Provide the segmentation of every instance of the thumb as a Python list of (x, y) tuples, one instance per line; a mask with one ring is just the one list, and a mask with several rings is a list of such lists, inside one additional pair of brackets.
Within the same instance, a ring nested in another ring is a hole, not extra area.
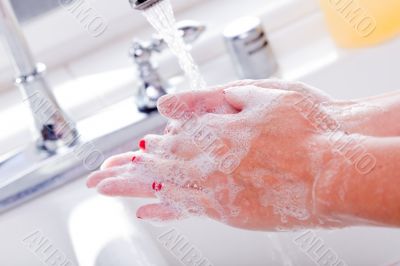
[(247, 79), (245, 80), (240, 80), (229, 83), (228, 86), (236, 86), (234, 87), (242, 86), (251, 85), (267, 89), (274, 89), (290, 91), (298, 92), (312, 97), (321, 102), (326, 101), (330, 101), (331, 97), (320, 89), (316, 88), (301, 82), (295, 81), (288, 81), (277, 79), (267, 79), (253, 80)]
[(234, 113), (235, 111), (225, 102), (222, 88), (215, 88), (215, 89), (200, 91), (192, 91), (173, 94), (166, 95), (162, 97), (158, 100), (158, 109), (161, 115), (167, 118), (178, 120), (184, 119), (186, 114), (189, 113), (203, 114), (204, 113)]
[(287, 92), (280, 90), (272, 89), (266, 90), (262, 88), (250, 85), (248, 86), (232, 87), (224, 90), (225, 98), (226, 100), (231, 106), (240, 111), (249, 107), (264, 105), (269, 105), (276, 101), (281, 96)]
[(238, 87), (233, 87), (225, 89), (224, 92), (226, 101), (233, 107), (238, 110), (242, 110), (247, 106), (250, 99), (254, 93), (254, 92), (251, 91), (256, 87), (252, 86), (242, 86)]

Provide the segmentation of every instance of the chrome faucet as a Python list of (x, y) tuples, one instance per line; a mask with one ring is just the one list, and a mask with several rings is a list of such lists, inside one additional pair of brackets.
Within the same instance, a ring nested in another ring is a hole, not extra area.
[[(136, 97), (136, 101), (139, 111), (148, 113), (156, 110), (156, 105), (158, 98), (167, 93), (170, 88), (168, 82), (163, 80), (157, 71), (157, 67), (151, 62), (151, 57), (154, 52), (162, 52), (167, 46), (165, 42), (158, 36), (153, 36), (152, 40), (148, 42), (135, 40), (132, 43), (129, 53), (137, 67), (138, 72), (139, 88)], [(179, 31), (180, 31), (185, 42), (190, 43), (196, 40), (204, 31), (206, 27), (202, 24), (198, 22), (189, 20), (185, 20), (177, 23), (176, 25)]]
[[(76, 122), (80, 130), (78, 141), (74, 123), (68, 123), (68, 119), (60, 109), (51, 93), (43, 75), (43, 65), (36, 63), (20, 30), (8, 0), (0, 0), (0, 34), (4, 34), (7, 46), (10, 50), (11, 57), (17, 72), (17, 82), (31, 107), (40, 137), (41, 149), (55, 152), (46, 152), (38, 151), (36, 142), (0, 157), (0, 214), (44, 193), (73, 180), (86, 176), (89, 172), (98, 168), (105, 158), (123, 151), (128, 151), (132, 149), (132, 141), (139, 140), (143, 134), (160, 132), (165, 126), (166, 120), (156, 112), (146, 115), (137, 113), (130, 99), (126, 99), (108, 108), (115, 115), (111, 118), (108, 111), (100, 112)], [(154, 65), (150, 64), (151, 54), (155, 51), (161, 52), (167, 45), (160, 38), (154, 37), (150, 43), (140, 42), (132, 46), (131, 52), (142, 75), (143, 85), (141, 89), (147, 97), (150, 92), (149, 85), (159, 83), (165, 93), (168, 85), (160, 79)], [(205, 27), (195, 22), (183, 22), (178, 25), (187, 42), (195, 40)], [(123, 123), (114, 123), (113, 117), (126, 117)], [(59, 142), (65, 145), (74, 147), (57, 150)], [(131, 115), (126, 116), (127, 110), (131, 110)]]
[(69, 119), (59, 106), (50, 89), (44, 75), (46, 67), (42, 64), (35, 61), (27, 42), (21, 30), (9, 0), (0, 0), (0, 32), (3, 36), (5, 46), (16, 71), (16, 78), (15, 83), (20, 89), (24, 97), (23, 101), (28, 103), (34, 119), (37, 135), (37, 147), (42, 150), (52, 153), (56, 152), (61, 146), (72, 146), (77, 141), (78, 135), (73, 122)]

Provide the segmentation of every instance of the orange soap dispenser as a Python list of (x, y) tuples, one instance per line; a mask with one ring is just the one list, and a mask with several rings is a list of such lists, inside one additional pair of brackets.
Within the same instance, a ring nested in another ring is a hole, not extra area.
[(329, 29), (339, 46), (350, 48), (360, 47), (377, 44), (400, 34), (400, 0), (319, 0), (321, 7), (325, 14)]

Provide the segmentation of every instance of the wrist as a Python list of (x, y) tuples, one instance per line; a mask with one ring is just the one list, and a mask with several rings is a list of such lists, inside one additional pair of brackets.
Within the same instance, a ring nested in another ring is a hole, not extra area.
[(315, 219), (315, 223), (324, 227), (329, 225), (333, 213), (336, 213), (336, 201), (332, 200), (334, 195), (333, 190), (336, 186), (339, 177), (338, 173), (341, 169), (337, 168), (341, 165), (337, 163), (338, 159), (332, 148), (332, 143), (324, 134), (317, 137), (318, 148), (319, 148), (317, 160), (318, 161), (317, 166), (312, 172), (314, 180), (312, 193), (313, 205), (313, 211)]
[(372, 115), (377, 110), (362, 110), (361, 105), (362, 107), (363, 103), (357, 100), (355, 101), (338, 101), (334, 103), (332, 108), (335, 110), (333, 117), (337, 125), (337, 130), (340, 130), (349, 134), (361, 134), (368, 135), (368, 133), (371, 133), (371, 126), (368, 117)]
[(368, 136), (386, 137), (387, 136), (400, 136), (400, 125), (398, 122), (397, 114), (400, 110), (399, 104), (382, 100), (360, 99), (362, 100), (336, 102), (333, 107), (338, 110), (335, 115), (335, 119), (340, 126), (340, 129), (351, 134), (352, 133), (360, 134)]
[[(355, 225), (361, 219), (354, 219), (353, 204), (349, 197), (357, 187), (360, 180), (361, 172), (367, 173), (375, 165), (371, 165), (367, 169), (364, 164), (362, 169), (359, 162), (368, 154), (364, 152), (363, 141), (365, 137), (358, 135), (346, 133), (340, 130), (328, 133), (324, 137), (324, 151), (320, 174), (315, 182), (315, 211), (323, 222), (329, 225), (337, 227)], [(353, 216), (353, 220), (348, 218)]]

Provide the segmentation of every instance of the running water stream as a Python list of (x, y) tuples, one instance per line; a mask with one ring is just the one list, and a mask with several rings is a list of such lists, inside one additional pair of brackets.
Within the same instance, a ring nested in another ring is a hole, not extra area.
[(193, 58), (188, 50), (186, 45), (183, 40), (182, 35), (176, 27), (176, 23), (175, 18), (170, 0), (163, 0), (143, 11), (144, 15), (149, 22), (159, 33), (175, 56), (178, 58), (179, 64), (188, 79), (192, 90), (202, 89), (206, 87), (206, 84), (202, 76), (199, 71), (199, 69)]

